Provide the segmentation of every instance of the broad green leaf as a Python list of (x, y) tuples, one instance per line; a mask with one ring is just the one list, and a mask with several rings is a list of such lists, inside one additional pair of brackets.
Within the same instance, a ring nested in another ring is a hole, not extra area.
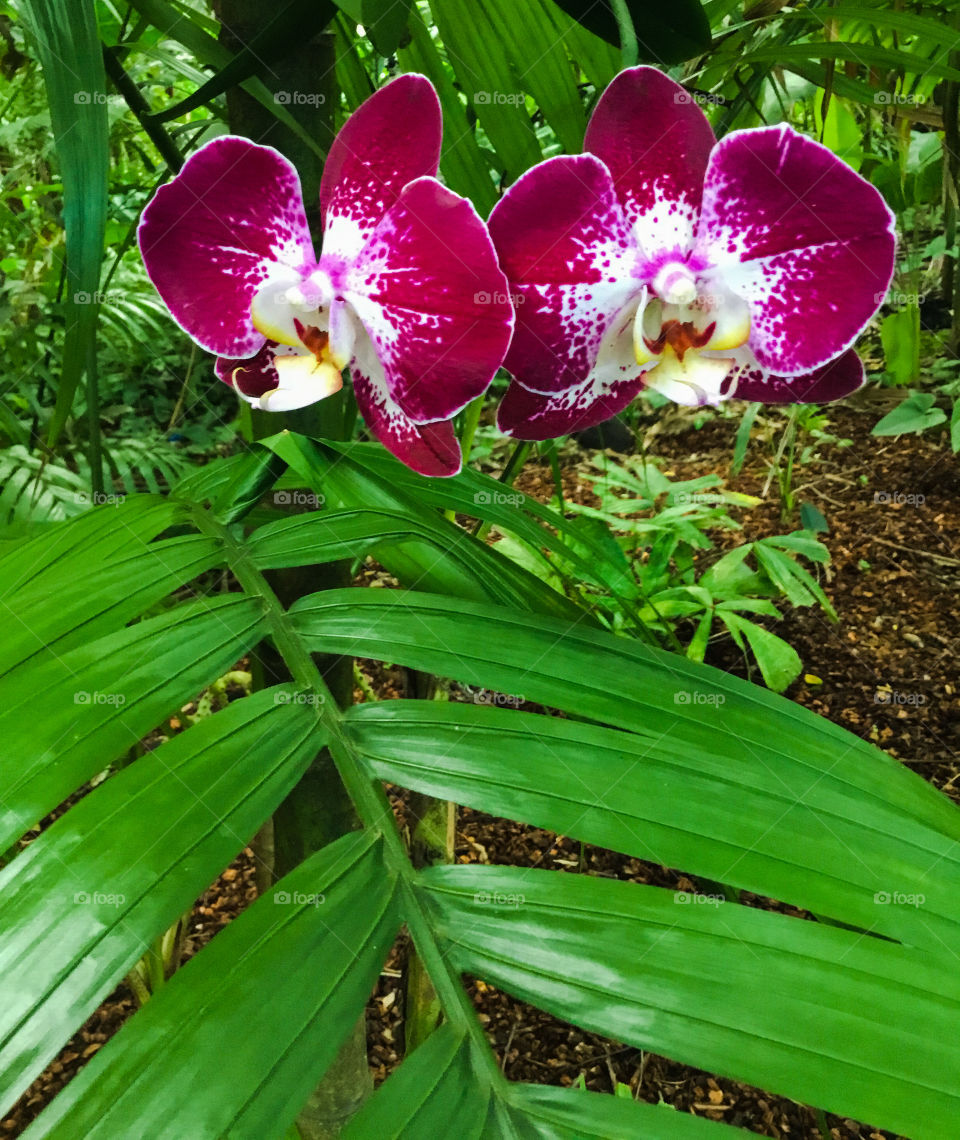
[(545, 10), (566, 47), (572, 60), (582, 71), (597, 93), (602, 92), (620, 70), (622, 62), (618, 44), (614, 46), (596, 35), (578, 22), (551, 0), (545, 0)]
[(150, 546), (131, 540), (127, 554), (108, 562), (100, 562), (88, 581), (80, 574), (52, 584), (48, 573), (18, 593), (9, 609), (9, 631), (0, 654), (0, 677), (33, 656), (60, 656), (73, 648), (121, 627), (190, 579), (222, 562), (224, 556), (217, 543), (201, 536), (189, 535), (157, 542)]
[[(621, 727), (657, 743), (668, 733), (671, 747), (736, 759), (748, 749), (776, 781), (785, 761), (795, 762), (809, 773), (792, 791), (815, 809), (821, 806), (828, 782), (846, 799), (852, 813), (866, 800), (894, 826), (905, 818), (916, 820), (924, 831), (920, 849), (930, 852), (930, 866), (950, 856), (960, 838), (960, 815), (948, 799), (885, 753), (807, 709), (727, 673), (589, 627), (487, 605), (424, 595), (350, 589), (326, 592), (301, 600), (291, 610), (291, 623), (313, 651), (349, 653), (410, 666), (503, 694), (521, 694), (529, 701), (564, 710), (578, 717)], [(717, 704), (717, 716), (704, 717), (704, 705)], [(876, 792), (880, 780), (886, 793)]]
[(151, 752), (104, 783), (50, 827), (0, 874), (0, 994), (0, 1060), (4, 1073), (4, 1108), (8, 1107), (148, 947), (150, 940), (177, 919), (246, 842), (292, 787), (322, 743), (312, 710), (291, 700), (289, 691), (271, 690), (240, 701)]
[(519, 491), (469, 468), (452, 478), (432, 479), (413, 472), (380, 447), (362, 444), (346, 445), (325, 441), (323, 445), (300, 438), (285, 445), (281, 436), (264, 442), (293, 463), (286, 446), (305, 449), (322, 447), (325, 451), (349, 457), (351, 461), (421, 504), (472, 516), (493, 524), (528, 544), (548, 568), (555, 571), (556, 563), (543, 554), (544, 548), (561, 555), (569, 571), (588, 582), (602, 586), (609, 582), (606, 542), (596, 543), (590, 533), (578, 529), (576, 522)]
[(511, 1119), (521, 1140), (566, 1140), (573, 1135), (579, 1140), (621, 1140), (628, 1136), (641, 1136), (648, 1140), (734, 1140), (751, 1135), (740, 1129), (706, 1120), (677, 1110), (664, 1102), (656, 1105), (632, 1101), (624, 1095), (613, 1096), (557, 1087), (528, 1084), (512, 1084), (508, 1094), (512, 1110)]
[(100, 506), (65, 523), (60, 524), (0, 555), (0, 597), (8, 606), (17, 591), (41, 582), (53, 593), (56, 580), (75, 581), (84, 565), (90, 573), (101, 563), (123, 553), (131, 543), (138, 545), (153, 538), (169, 527), (187, 520), (183, 505), (154, 496), (140, 495), (123, 501), (114, 506)]
[(586, 123), (585, 111), (574, 73), (562, 42), (558, 42), (555, 26), (551, 20), (548, 7), (553, 0), (528, 0), (521, 8), (509, 0), (487, 0), (485, 7), (498, 30), (514, 72), (521, 76), (524, 88), (532, 96), (567, 153), (578, 154), (582, 150)]
[(169, 612), (78, 647), (61, 656), (12, 670), (0, 682), (0, 737), (4, 741), (5, 777), (0, 813), (0, 849), (4, 849), (84, 783), (141, 740), (161, 720), (230, 668), (264, 633), (264, 611), (259, 599), (229, 595), (182, 605)]
[[(253, 537), (254, 549), (262, 565), (311, 563), (310, 541), (339, 558), (373, 544), (379, 561), (409, 587), (479, 600), (489, 599), (535, 611), (575, 619), (584, 616), (579, 608), (530, 572), (419, 503), (414, 493), (307, 438), (286, 433), (266, 441), (317, 494), (325, 505), (346, 508), (335, 515), (331, 510), (273, 524)], [(279, 555), (281, 563), (266, 561)]]
[(358, 1019), (399, 927), (394, 881), (384, 866), (377, 835), (356, 832), (343, 837), (303, 863), (224, 929), (117, 1033), (24, 1134), (31, 1138), (110, 1140), (123, 1136), (181, 1140), (185, 1137), (228, 1136), (243, 1140), (280, 1140)]
[(431, 1140), (448, 1134), (452, 1121), (457, 1121), (460, 1140), (480, 1140), (489, 1110), (492, 1091), (473, 1065), (469, 1040), (461, 1036), (447, 1022), (411, 1055), (406, 1058), (400, 1068), (350, 1122), (344, 1132), (344, 1140)]
[[(348, 714), (346, 728), (354, 744), (380, 779), (498, 816), (513, 819), (792, 904), (821, 915), (935, 951), (960, 947), (960, 918), (954, 905), (960, 885), (960, 851), (938, 860), (929, 853), (929, 825), (904, 816), (892, 820), (886, 805), (895, 799), (900, 781), (874, 769), (870, 774), (878, 799), (853, 802), (846, 786), (827, 770), (815, 774), (801, 759), (780, 759), (775, 770), (766, 756), (746, 747), (735, 758), (712, 751), (708, 743), (694, 750), (675, 744), (667, 731), (657, 743), (608, 728), (485, 705), (400, 700), (355, 706)], [(689, 700), (707, 726), (722, 721), (723, 705), (695, 699), (706, 694), (692, 693)], [(895, 894), (924, 894), (922, 907), (886, 905), (876, 900)]]
[(461, 866), (430, 869), (420, 877), (455, 966), (593, 1032), (695, 1065), (922, 1140), (951, 1140), (960, 1106), (960, 1045), (954, 1030), (960, 1011), (960, 981), (939, 957), (861, 934), (721, 901), (719, 896), (695, 896), (594, 877), (518, 868)]

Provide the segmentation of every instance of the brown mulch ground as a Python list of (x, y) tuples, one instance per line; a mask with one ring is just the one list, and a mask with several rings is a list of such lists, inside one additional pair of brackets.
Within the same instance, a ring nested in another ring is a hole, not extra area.
[[(852, 444), (816, 443), (817, 458), (797, 471), (798, 497), (817, 506), (827, 518), (833, 563), (825, 587), (841, 618), (833, 625), (821, 611), (781, 606), (785, 617), (772, 628), (798, 650), (806, 673), (821, 683), (797, 680), (786, 695), (888, 750), (956, 801), (960, 799), (957, 745), (960, 734), (960, 704), (952, 666), (958, 630), (955, 608), (960, 569), (960, 468), (941, 437), (872, 440), (868, 431), (882, 413), (867, 399), (829, 412), (829, 432)], [(812, 1108), (583, 1032), (473, 979), (470, 992), (505, 1074), (511, 1079), (567, 1085), (583, 1080), (591, 1090), (610, 1092), (618, 1082), (628, 1085), (635, 1097), (734, 1124), (764, 1136), (822, 1140)], [(700, 885), (676, 872), (520, 824), (464, 809), (457, 834), (456, 860), (568, 869), (691, 891)], [(0, 1125), (0, 1136), (16, 1136), (134, 1010), (132, 994), (121, 985), (75, 1036)], [(676, 416), (671, 431), (652, 434), (646, 446), (672, 478), (685, 478), (715, 471), (727, 478), (738, 419), (716, 416), (699, 428)], [(371, 1068), (377, 1082), (389, 1075), (403, 1053), (401, 974), (406, 946), (401, 938), (386, 965), (367, 1010)], [(248, 848), (198, 901), (191, 919), (185, 954), (192, 955), (255, 897), (253, 857)], [(771, 411), (760, 419), (743, 473), (727, 482), (731, 489), (760, 495), (781, 416)], [(744, 531), (718, 537), (719, 546), (796, 529), (797, 519), (782, 523), (774, 491), (761, 506), (741, 514)], [(364, 663), (365, 673), (381, 699), (403, 695), (403, 671)], [(729, 641), (718, 640), (710, 648), (710, 662), (746, 676), (750, 668)], [(523, 473), (519, 486), (545, 500), (554, 492), (549, 467), (531, 466)], [(826, 1118), (833, 1140), (890, 1136), (849, 1120)], [(584, 500), (591, 493), (578, 482), (576, 448), (564, 454), (564, 495)], [(797, 912), (745, 894), (745, 903)], [(404, 814), (403, 793), (391, 790), (399, 816)]]

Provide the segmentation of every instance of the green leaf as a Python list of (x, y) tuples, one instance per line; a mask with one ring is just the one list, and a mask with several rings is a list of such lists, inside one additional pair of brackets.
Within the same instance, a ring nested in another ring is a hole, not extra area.
[(313, 713), (303, 704), (277, 702), (284, 690), (272, 690), (238, 702), (146, 755), (99, 787), (50, 827), (0, 874), (4, 921), (0, 952), (7, 965), (0, 977), (0, 1049), (6, 1109), (143, 953), (144, 947), (189, 907), (280, 802), (313, 757), (321, 743)]
[[(314, 651), (348, 653), (406, 665), (504, 694), (522, 694), (529, 701), (565, 711), (578, 717), (623, 728), (656, 743), (669, 731), (672, 746), (736, 759), (748, 748), (776, 774), (785, 759), (798, 759), (816, 775), (795, 793), (817, 803), (826, 775), (848, 786), (852, 800), (873, 796), (879, 774), (892, 781), (888, 810), (927, 820), (941, 835), (929, 840), (938, 860), (960, 839), (960, 815), (944, 796), (882, 751), (796, 704), (727, 673), (592, 628), (493, 606), (416, 594), (349, 589), (304, 598), (290, 610), (292, 626)], [(708, 700), (720, 706), (719, 715), (705, 722), (703, 706)]]
[(181, 704), (232, 666), (261, 637), (265, 629), (260, 599), (228, 595), (182, 606), (36, 664), (29, 662), (0, 679), (0, 733), (8, 759), (0, 820), (0, 850), (5, 848), (84, 783), (129, 749)]
[[(682, 62), (708, 50), (711, 40), (710, 24), (698, 0), (676, 0), (668, 6), (647, 3), (642, 0), (627, 0), (627, 7), (637, 35), (641, 61), (659, 64)], [(590, 31), (611, 44), (620, 46), (620, 35), (611, 0), (555, 0), (559, 7)]]
[(533, 98), (568, 153), (577, 154), (582, 150), (586, 121), (583, 101), (563, 44), (558, 42), (555, 26), (551, 19), (548, 6), (553, 0), (528, 0), (521, 8), (510, 0), (487, 0), (485, 6), (499, 33), (514, 72), (522, 77), (525, 89)]
[[(58, 0), (20, 0), (21, 15), (36, 44), (42, 66), (54, 139), (63, 185), (63, 214), (66, 239), (66, 328), (62, 354), (62, 371), (47, 441), (52, 445), (57, 441), (72, 407), (77, 386), (94, 359), (101, 263), (107, 214), (108, 131), (104, 68), (93, 0), (75, 0), (68, 19)], [(97, 381), (95, 369), (89, 368), (88, 383), (95, 391)]]
[(507, 182), (512, 182), (543, 158), (526, 106), (522, 79), (513, 68), (502, 31), (486, 7), (471, 0), (433, 0), (431, 7), (441, 39), (470, 105), (490, 139), (504, 169)]
[(0, 555), (0, 596), (7, 605), (19, 590), (42, 582), (52, 592), (57, 590), (57, 580), (76, 581), (79, 566), (95, 567), (126, 551), (129, 545), (151, 539), (170, 526), (186, 520), (186, 511), (183, 505), (152, 496), (143, 495), (123, 501), (115, 507), (100, 506), (70, 521), (57, 526)]
[(815, 533), (829, 533), (829, 525), (823, 513), (815, 506), (807, 501), (800, 505), (800, 518), (803, 529)]
[(498, 199), (488, 158), (478, 143), (475, 131), (468, 123), (467, 110), (433, 39), (418, 10), (414, 7), (409, 20), (410, 42), (398, 50), (398, 58), (404, 69), (425, 74), (434, 84), (440, 100), (443, 118), (443, 133), (440, 168), (447, 185), (456, 192), (471, 199), (481, 215), (486, 217)]
[(738, 58), (742, 64), (769, 62), (789, 69), (794, 62), (831, 59), (850, 60), (861, 64), (913, 74), (922, 74), (942, 79), (960, 79), (960, 70), (939, 59), (924, 60), (905, 51), (875, 46), (870, 43), (816, 40), (816, 42), (785, 44), (751, 49)]
[(724, 902), (720, 896), (695, 895), (586, 876), (515, 867), (436, 867), (421, 874), (422, 889), (432, 902), (443, 939), (456, 967), (593, 1032), (754, 1084), (906, 1135), (945, 1140), (954, 1135), (960, 1103), (960, 1044), (953, 1029), (960, 1014), (960, 982), (940, 957), (848, 931)]
[[(710, 746), (711, 730), (724, 724), (724, 702), (697, 699), (709, 695), (700, 690), (677, 708), (693, 708), (707, 729), (700, 747), (677, 745), (668, 731), (656, 742), (609, 728), (491, 706), (403, 700), (356, 706), (348, 715), (345, 729), (378, 778), (504, 818), (521, 819), (531, 825), (772, 898), (935, 952), (960, 946), (960, 917), (953, 908), (960, 881), (960, 852), (953, 852), (931, 872), (931, 819), (889, 815), (902, 781), (892, 771), (869, 765), (874, 798), (852, 798), (849, 784), (835, 777), (829, 763), (814, 769), (801, 754), (780, 758), (772, 770), (770, 756), (749, 746), (733, 757)], [(923, 892), (923, 908), (877, 904), (877, 897), (896, 890)]]
[(521, 1140), (564, 1140), (570, 1136), (583, 1140), (621, 1140), (625, 1137), (642, 1135), (647, 1140), (716, 1140), (746, 1134), (684, 1113), (663, 1110), (658, 1106), (611, 1096), (568, 1089), (500, 1082), (492, 1089), (479, 1079), (471, 1042), (445, 1024), (401, 1066), (344, 1130), (344, 1140), (433, 1140), (448, 1133), (451, 1121), (457, 1121), (457, 1140), (501, 1140), (506, 1134)]
[(916, 382), (919, 374), (920, 360), (920, 316), (918, 304), (909, 304), (903, 308), (884, 317), (881, 323), (880, 330), (886, 368), (895, 384), (904, 386)]
[(765, 684), (775, 692), (782, 692), (802, 671), (802, 662), (796, 651), (783, 639), (750, 621), (722, 608), (718, 608), (718, 615), (732, 634), (745, 636), (762, 674)]
[(936, 394), (924, 392), (913, 392), (874, 426), (871, 433), (875, 436), (899, 435), (906, 433), (918, 433), (939, 425), (945, 422), (947, 417), (942, 409), (935, 407)]
[(481, 1135), (490, 1107), (491, 1089), (479, 1081), (470, 1054), (470, 1043), (447, 1023), (426, 1040), (349, 1123), (344, 1132), (345, 1140), (432, 1140), (447, 1133), (453, 1120), (462, 1123), (462, 1140), (470, 1140)]
[(289, 565), (312, 561), (307, 546), (314, 542), (318, 546), (317, 558), (340, 557), (373, 547), (380, 562), (408, 586), (476, 600), (494, 600), (539, 612), (575, 619), (584, 617), (582, 611), (531, 573), (419, 503), (415, 495), (319, 443), (289, 433), (265, 441), (325, 503), (348, 508), (336, 513), (327, 511), (277, 523), (255, 536), (255, 551), (262, 565)]
[(750, 403), (745, 410), (735, 436), (734, 450), (731, 471), (732, 475), (738, 475), (742, 469), (746, 456), (751, 430), (762, 404), (758, 403)]
[(361, 21), (373, 45), (381, 55), (390, 56), (396, 51), (404, 35), (413, 6), (412, 0), (361, 0)]
[(235, 920), (181, 970), (106, 1045), (29, 1129), (31, 1138), (114, 1140), (119, 1136), (232, 1136), (272, 1140), (282, 1135), (356, 1023), (399, 926), (394, 882), (383, 866), (379, 839), (373, 834), (351, 833), (308, 859)]

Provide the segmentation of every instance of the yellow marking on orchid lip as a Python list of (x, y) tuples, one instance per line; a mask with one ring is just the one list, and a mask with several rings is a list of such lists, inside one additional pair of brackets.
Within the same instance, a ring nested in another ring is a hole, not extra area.
[(634, 357), (638, 365), (642, 366), (656, 359), (656, 353), (649, 347), (650, 332), (655, 335), (660, 326), (662, 311), (659, 302), (655, 301), (648, 302), (642, 301), (636, 312), (633, 323), (633, 347)]
[(705, 347), (710, 350), (723, 351), (739, 347), (746, 343), (749, 337), (751, 325), (749, 311), (745, 307), (742, 312), (737, 314), (733, 319), (724, 319), (725, 314), (721, 311), (716, 314), (720, 319), (716, 321), (716, 326), (711, 337)]
[(343, 382), (341, 371), (332, 364), (307, 355), (277, 355), (273, 361), (281, 382), (280, 387), (289, 388), (295, 384), (309, 383), (312, 391), (316, 392), (315, 399), (321, 399), (334, 394), (342, 388)]
[(268, 307), (262, 302), (258, 305), (256, 296), (251, 306), (251, 321), (257, 331), (267, 338), (285, 346), (295, 347), (300, 343), (295, 334), (281, 324), (278, 319), (282, 312), (278, 305), (270, 305), (275, 311), (271, 318), (271, 314), (264, 310)]

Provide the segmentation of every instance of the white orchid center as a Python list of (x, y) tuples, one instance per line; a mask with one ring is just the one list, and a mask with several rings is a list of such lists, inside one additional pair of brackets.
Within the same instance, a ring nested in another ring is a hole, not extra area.
[(672, 261), (661, 267), (651, 283), (654, 293), (666, 303), (678, 305), (689, 305), (697, 298), (697, 286), (696, 279), (686, 262)]
[(650, 366), (644, 377), (645, 386), (659, 391), (675, 402), (688, 405), (716, 403), (732, 394), (721, 389), (736, 362), (730, 353), (747, 342), (750, 332), (750, 313), (746, 301), (716, 283), (700, 283), (684, 262), (671, 262), (660, 269), (651, 284), (653, 295), (646, 296), (638, 307), (633, 328), (634, 353), (637, 364)]
[(251, 306), (251, 322), (261, 334), (276, 343), (273, 362), (279, 379), (279, 387), (259, 398), (259, 407), (273, 411), (301, 407), (333, 394), (342, 387), (342, 371), (352, 358), (356, 334), (356, 323), (344, 302), (336, 298), (331, 279), (322, 268), (317, 267), (306, 277), (293, 270), (273, 276), (255, 293)]

